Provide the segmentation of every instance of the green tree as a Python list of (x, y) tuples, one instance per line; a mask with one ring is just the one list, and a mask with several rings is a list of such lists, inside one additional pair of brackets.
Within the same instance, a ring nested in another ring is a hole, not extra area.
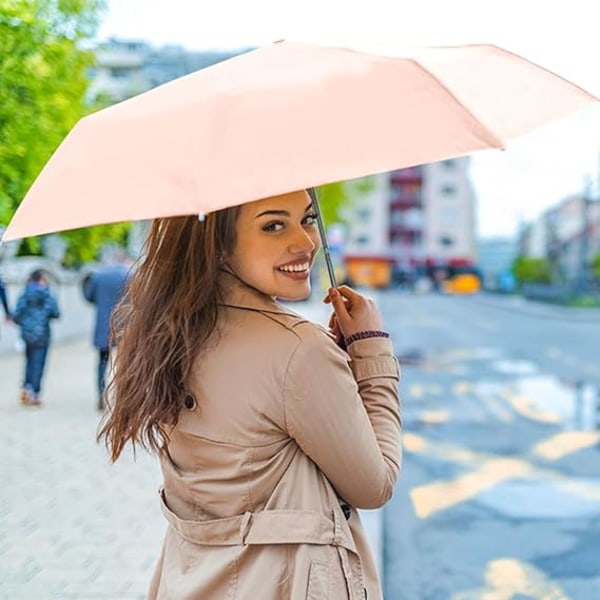
[(366, 194), (372, 190), (374, 183), (373, 177), (364, 177), (325, 185), (318, 187), (319, 203), (323, 217), (326, 226), (336, 222), (346, 223), (345, 212), (357, 202)]
[(598, 279), (600, 279), (600, 254), (597, 254), (593, 257), (592, 262), (592, 268), (593, 276)]
[[(0, 0), (0, 222), (7, 223), (41, 169), (72, 127), (89, 110), (84, 103), (88, 84), (87, 69), (94, 63), (94, 53), (84, 47), (86, 41), (93, 37), (105, 6), (104, 0)], [(69, 240), (68, 258), (74, 264), (83, 256), (95, 253), (98, 245), (92, 248), (88, 244), (101, 244), (106, 240), (122, 238), (124, 225), (115, 228), (105, 227), (98, 234), (79, 230), (64, 235)], [(40, 250), (39, 238), (24, 239), (20, 253), (34, 253)]]
[(530, 283), (550, 283), (552, 279), (552, 270), (550, 262), (544, 258), (534, 258), (523, 256), (518, 256), (515, 260), (512, 266), (512, 271), (515, 278), (519, 284)]

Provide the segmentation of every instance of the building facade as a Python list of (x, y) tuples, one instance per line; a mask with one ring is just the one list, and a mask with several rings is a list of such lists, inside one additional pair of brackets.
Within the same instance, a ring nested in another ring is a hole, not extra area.
[(89, 71), (90, 85), (88, 92), (88, 101), (94, 104), (98, 99), (108, 104), (118, 102), (167, 82), (250, 50), (249, 48), (232, 51), (190, 52), (180, 46), (170, 45), (156, 48), (144, 41), (112, 39), (100, 45), (95, 51), (96, 63)]
[(475, 196), (469, 174), (470, 157), (461, 157), (424, 165), (423, 202), (424, 225), (423, 250), (426, 261), (452, 266), (464, 266), (473, 264), (476, 260), (475, 221)]
[(360, 199), (352, 217), (348, 251), (352, 253), (386, 254), (401, 268), (410, 269), (420, 265), (453, 265), (472, 264), (476, 259), (475, 228), (475, 197), (468, 172), (469, 158), (463, 157), (394, 171), (377, 176), (377, 184), (369, 198)]

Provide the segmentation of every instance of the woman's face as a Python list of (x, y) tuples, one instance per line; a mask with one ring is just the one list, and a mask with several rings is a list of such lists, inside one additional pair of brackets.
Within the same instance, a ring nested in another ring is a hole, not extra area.
[(307, 192), (303, 190), (243, 204), (236, 222), (236, 246), (226, 261), (229, 266), (244, 282), (270, 296), (291, 300), (305, 299), (310, 294), (310, 272), (320, 245), (315, 213)]

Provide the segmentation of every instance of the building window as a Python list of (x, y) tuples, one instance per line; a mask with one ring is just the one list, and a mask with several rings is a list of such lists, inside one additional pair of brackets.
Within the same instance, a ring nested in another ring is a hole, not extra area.
[(456, 165), (456, 161), (453, 159), (446, 159), (448, 160), (443, 160), (442, 163), (443, 166), (448, 169), (454, 169)]
[(116, 79), (123, 79), (127, 78), (130, 74), (130, 70), (126, 68), (116, 67), (114, 67), (110, 69), (111, 78), (112, 77)]
[(441, 187), (441, 193), (447, 196), (455, 195), (456, 191), (456, 187), (450, 184), (446, 184)]
[(368, 236), (364, 235), (360, 235), (355, 238), (355, 242), (358, 244), (362, 246), (369, 244), (370, 240)]
[(371, 209), (368, 207), (360, 207), (356, 212), (357, 217), (363, 220), (368, 220), (371, 216)]
[(439, 237), (439, 242), (442, 246), (447, 247), (452, 246), (454, 243), (454, 238), (448, 234), (444, 234)]

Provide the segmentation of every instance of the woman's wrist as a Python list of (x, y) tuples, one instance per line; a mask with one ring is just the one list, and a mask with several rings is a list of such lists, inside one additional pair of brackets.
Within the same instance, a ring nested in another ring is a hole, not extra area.
[(343, 338), (343, 347), (346, 348), (356, 341), (365, 339), (374, 338), (390, 338), (389, 333), (382, 330), (364, 330), (355, 333)]

